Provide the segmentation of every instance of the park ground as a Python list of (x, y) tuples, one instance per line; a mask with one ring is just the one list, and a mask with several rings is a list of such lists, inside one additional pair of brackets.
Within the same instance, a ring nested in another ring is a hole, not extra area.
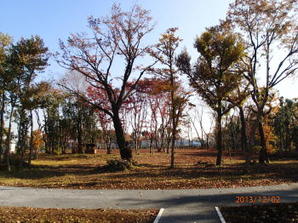
[(257, 164), (247, 165), (245, 163), (244, 157), (236, 153), (224, 155), (224, 164), (220, 167), (215, 166), (216, 151), (211, 149), (207, 150), (197, 149), (177, 149), (176, 154), (176, 168), (169, 169), (169, 154), (165, 153), (154, 153), (150, 154), (148, 150), (142, 150), (134, 154), (134, 159), (136, 164), (132, 169), (124, 171), (112, 171), (105, 166), (108, 160), (115, 159), (119, 159), (118, 151), (114, 149), (113, 154), (107, 154), (103, 151), (98, 154), (72, 154), (56, 155), (40, 154), (38, 159), (34, 160), (31, 168), (26, 168), (9, 172), (2, 170), (0, 172), (0, 185), (13, 186), (24, 186), (48, 188), (100, 189), (186, 189), (246, 187), (250, 186), (273, 185), (284, 183), (298, 182), (298, 160), (282, 159), (271, 161), (270, 165), (261, 165)]
[[(112, 154), (105, 154), (105, 150), (98, 154), (69, 154), (59, 155), (39, 154), (38, 159), (34, 160), (30, 168), (16, 169), (10, 172), (0, 169), (0, 185), (9, 186), (20, 186), (44, 188), (89, 189), (108, 189), (112, 190), (119, 189), (138, 189), (153, 190), (160, 189), (164, 190), (177, 189), (231, 188), (274, 185), (298, 182), (298, 161), (294, 159), (286, 159), (272, 160), (269, 166), (256, 164), (249, 165), (245, 164), (245, 157), (238, 153), (224, 154), (224, 164), (220, 167), (215, 166), (216, 151), (212, 149), (205, 150), (201, 149), (176, 149), (176, 168), (169, 168), (169, 153), (151, 153), (147, 150), (142, 150), (134, 154), (134, 160), (135, 166), (128, 170), (122, 171), (114, 171), (106, 167), (107, 160), (119, 159), (118, 151), (114, 150)], [(130, 222), (150, 223), (156, 217), (158, 210), (151, 207), (139, 210), (124, 210), (104, 208), (87, 210), (83, 209), (69, 209), (6, 207), (0, 207), (0, 222), (15, 222), (15, 218), (21, 222)], [(289, 213), (292, 218), (282, 218), (290, 221), (294, 219), (298, 221), (296, 213), (297, 204), (290, 205), (282, 204), (273, 204), (273, 206), (255, 207), (222, 207), (223, 213), (229, 222), (242, 222), (241, 217), (246, 219), (250, 216), (268, 216), (265, 214), (271, 212), (276, 215), (268, 215), (269, 219), (278, 221), (278, 217), (283, 216), (279, 213)], [(251, 222), (267, 222), (258, 220), (250, 219)], [(251, 213), (260, 213), (254, 215)]]
[(3, 223), (42, 223), (83, 223), (92, 223), (96, 222), (105, 223), (110, 223), (114, 222), (121, 223), (133, 222), (144, 223), (152, 223), (157, 215), (157, 210), (120, 210), (98, 209), (90, 209), (92, 210), (84, 209), (62, 209), (44, 208), (6, 207), (0, 207), (0, 222)]

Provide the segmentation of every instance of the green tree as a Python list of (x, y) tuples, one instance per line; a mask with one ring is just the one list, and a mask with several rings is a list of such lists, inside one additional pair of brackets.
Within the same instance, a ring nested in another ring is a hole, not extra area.
[[(24, 157), (27, 141), (28, 128), (30, 127), (32, 133), (33, 130), (32, 111), (36, 105), (33, 102), (33, 97), (34, 92), (33, 87), (33, 82), (39, 72), (43, 71), (48, 64), (48, 48), (44, 46), (44, 42), (41, 38), (37, 36), (33, 36), (33, 37), (26, 39), (23, 38), (15, 44), (12, 45), (11, 49), (10, 64), (12, 65), (13, 69), (17, 76), (16, 94), (19, 102), (17, 112), (18, 110), (18, 136), (17, 153), (20, 159), (20, 166), (24, 162)], [(31, 133), (31, 139), (33, 137)]]
[(297, 135), (295, 135), (295, 129), (297, 128), (298, 124), (298, 102), (293, 100), (287, 99), (285, 101), (283, 97), (281, 97), (280, 100), (279, 110), (276, 114), (274, 118), (274, 127), (275, 133), (278, 137), (278, 143), (280, 151), (291, 151), (291, 144), (295, 142), (295, 136), (297, 139)]
[(4, 118), (5, 111), (7, 99), (7, 95), (8, 87), (10, 80), (9, 74), (10, 75), (8, 66), (7, 62), (7, 58), (9, 53), (9, 46), (11, 42), (11, 37), (6, 34), (0, 33), (0, 107), (0, 158), (0, 163), (2, 160), (3, 148)]
[[(43, 131), (43, 139), (45, 147), (45, 152), (52, 154), (59, 149), (60, 145), (62, 148), (62, 152), (64, 152), (66, 142), (68, 135), (75, 135), (69, 123), (73, 121), (65, 117), (63, 109), (65, 107), (67, 107), (66, 102), (69, 94), (62, 91), (53, 87), (50, 83), (43, 83), (44, 91), (45, 94), (40, 95), (39, 99), (40, 101), (40, 112), (36, 112), (37, 119), (39, 128)], [(40, 121), (39, 114), (43, 114), (43, 125)], [(61, 110), (62, 115), (61, 119), (59, 110)]]
[(242, 76), (236, 65), (244, 55), (244, 45), (238, 35), (228, 32), (220, 26), (208, 28), (195, 42), (195, 47), (200, 55), (196, 64), (191, 69), (190, 62), (190, 58), (186, 52), (181, 53), (178, 58), (178, 65), (183, 72), (186, 73), (189, 78), (191, 85), (208, 105), (213, 109), (216, 115), (216, 147), (218, 152), (217, 154), (216, 165), (221, 165), (222, 159), (222, 117), (229, 112), (234, 105), (228, 102), (229, 97), (232, 93), (239, 85), (241, 82)]
[(42, 82), (35, 84), (31, 84), (30, 88), (27, 89), (25, 96), (21, 101), (22, 106), (25, 106), (25, 109), (28, 110), (29, 125), (30, 129), (29, 148), (28, 165), (31, 165), (31, 162), (33, 154), (36, 150), (34, 148), (34, 140), (33, 119), (33, 111), (37, 111), (36, 114), (36, 118), (39, 115), (37, 110), (44, 107), (44, 97), (49, 94), (50, 84), (46, 82)]
[(66, 98), (65, 97), (65, 101), (62, 105), (62, 114), (61, 121), (65, 120), (64, 121), (65, 125), (67, 122), (69, 126), (67, 127), (68, 131), (73, 133), (70, 139), (76, 142), (78, 148), (73, 148), (73, 153), (84, 153), (84, 145), (89, 144), (94, 144), (96, 141), (95, 137), (99, 137), (95, 133), (97, 129), (96, 124), (98, 120), (96, 116), (94, 107), (87, 104), (82, 99), (75, 96), (70, 96)]

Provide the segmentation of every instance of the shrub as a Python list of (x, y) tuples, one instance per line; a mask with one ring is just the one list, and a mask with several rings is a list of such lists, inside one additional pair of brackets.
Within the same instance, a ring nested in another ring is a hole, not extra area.
[(106, 167), (110, 170), (113, 171), (121, 171), (128, 170), (132, 168), (132, 163), (126, 160), (125, 160), (111, 159), (113, 160), (108, 160), (107, 163)]
[(253, 145), (252, 150), (254, 153), (259, 153), (262, 148), (262, 146), (254, 146)]

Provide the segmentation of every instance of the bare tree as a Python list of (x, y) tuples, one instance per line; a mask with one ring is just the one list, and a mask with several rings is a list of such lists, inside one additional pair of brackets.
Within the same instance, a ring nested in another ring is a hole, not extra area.
[(188, 96), (186, 92), (182, 90), (179, 85), (178, 78), (179, 70), (176, 64), (176, 51), (179, 47), (179, 43), (183, 40), (176, 35), (177, 28), (169, 28), (166, 32), (162, 34), (155, 48), (152, 52), (152, 56), (158, 60), (162, 67), (154, 69), (154, 73), (166, 81), (165, 86), (165, 90), (169, 92), (170, 96), (170, 107), (171, 129), (171, 158), (170, 165), (172, 169), (174, 167), (175, 153), (174, 149), (175, 147), (175, 141), (177, 137), (179, 124), (181, 120), (183, 114), (183, 110), (188, 100)]
[(298, 38), (297, 13), (297, 6), (298, 4), (296, 0), (260, 0), (256, 1), (244, 0), (238, 0), (230, 5), (230, 9), (228, 13), (228, 20), (235, 24), (245, 36), (248, 47), (247, 52), (247, 68), (246, 77), (252, 87), (252, 91), (251, 95), (256, 107), (256, 114), (258, 122), (258, 127), (262, 148), (260, 152), (259, 161), (261, 163), (269, 162), (267, 151), (266, 140), (263, 127), (264, 119), (267, 110), (266, 105), (269, 99), (270, 91), (279, 83), (292, 75), (296, 75), (298, 67), (297, 59), (298, 51)]
[[(117, 143), (120, 151), (121, 158), (130, 161), (132, 158), (132, 152), (125, 139), (123, 125), (120, 117), (119, 112), (123, 104), (132, 93), (141, 78), (155, 63), (145, 66), (137, 65), (137, 59), (145, 56), (150, 46), (148, 45), (143, 46), (143, 38), (153, 29), (149, 12), (136, 5), (132, 7), (130, 11), (122, 11), (119, 5), (114, 4), (112, 8), (110, 16), (102, 18), (89, 17), (88, 21), (92, 34), (91, 36), (79, 33), (71, 35), (66, 43), (60, 41), (60, 45), (62, 52), (62, 57), (58, 62), (63, 66), (67, 68), (78, 72), (85, 77), (87, 82), (92, 86), (102, 91), (105, 95), (106, 100), (98, 100), (95, 102), (78, 92), (72, 92), (78, 95), (86, 101), (111, 117), (115, 130)], [(134, 77), (133, 85), (132, 83), (129, 88), (127, 86), (133, 75)]]

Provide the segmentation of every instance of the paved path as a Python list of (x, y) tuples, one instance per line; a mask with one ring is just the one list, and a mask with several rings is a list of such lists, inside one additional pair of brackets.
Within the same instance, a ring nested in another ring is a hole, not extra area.
[(284, 184), (276, 186), (237, 188), (215, 189), (174, 190), (83, 190), (61, 189), (46, 189), (19, 187), (12, 187), (0, 186), (0, 206), (20, 206), (50, 208), (85, 208), (89, 209), (104, 208), (136, 209), (141, 208), (166, 208), (159, 223), (197, 222), (208, 223), (219, 222), (219, 221), (213, 206), (230, 205), (235, 205), (235, 196), (240, 195), (250, 195), (257, 196), (261, 195), (274, 196), (280, 196), (282, 202), (298, 201), (298, 183), (293, 184)]

